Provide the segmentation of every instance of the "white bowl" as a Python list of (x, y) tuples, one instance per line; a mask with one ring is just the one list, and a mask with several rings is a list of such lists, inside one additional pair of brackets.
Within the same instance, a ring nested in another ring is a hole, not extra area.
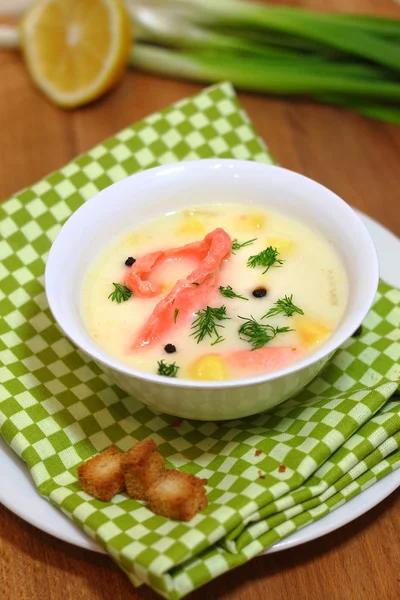
[[(334, 193), (310, 179), (285, 169), (253, 162), (225, 159), (209, 159), (162, 166), (133, 175), (107, 188), (81, 206), (64, 225), (52, 246), (47, 262), (45, 276), (46, 293), (51, 310), (60, 327), (75, 344), (93, 358), (123, 390), (158, 411), (186, 418), (202, 420), (221, 420), (234, 419), (258, 413), (277, 405), (298, 392), (316, 376), (335, 351), (358, 327), (368, 312), (377, 289), (379, 272), (377, 255), (372, 241), (365, 227), (350, 207)], [(286, 368), (267, 374), (244, 379), (219, 382), (203, 382), (163, 377), (136, 370), (120, 362), (102, 350), (86, 331), (80, 307), (82, 285), (89, 265), (111, 241), (125, 232), (156, 216), (192, 205), (210, 204), (215, 201), (221, 203), (241, 202), (280, 210), (318, 230), (332, 242), (343, 261), (348, 275), (350, 292), (347, 309), (339, 326), (329, 339), (312, 354)]]

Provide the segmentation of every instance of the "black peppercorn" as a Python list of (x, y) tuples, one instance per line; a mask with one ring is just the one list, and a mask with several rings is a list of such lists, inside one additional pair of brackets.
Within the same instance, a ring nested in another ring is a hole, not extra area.
[(252, 293), (254, 297), (258, 298), (262, 298), (266, 296), (267, 294), (267, 290), (264, 288), (256, 288)]
[(175, 345), (171, 344), (167, 344), (164, 348), (165, 351), (170, 354), (176, 352), (176, 348)]
[(128, 257), (125, 262), (125, 265), (129, 267), (133, 265), (136, 261), (137, 260), (132, 257)]
[(360, 325), (352, 335), (352, 337), (359, 337), (361, 335), (362, 331), (362, 325)]

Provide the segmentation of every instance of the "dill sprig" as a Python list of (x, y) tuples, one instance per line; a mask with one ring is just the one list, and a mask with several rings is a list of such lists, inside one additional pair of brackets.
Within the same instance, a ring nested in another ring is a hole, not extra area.
[(124, 285), (117, 283), (114, 282), (113, 285), (115, 289), (114, 290), (108, 297), (110, 300), (110, 297), (112, 301), (116, 301), (117, 303), (121, 303), (122, 301), (126, 301), (131, 297), (132, 293), (132, 292), (129, 288)]
[(225, 297), (230, 298), (237, 298), (245, 300), (249, 299), (245, 297), (237, 294), (233, 291), (232, 287), (228, 285), (229, 286), (223, 287), (224, 286), (219, 286), (219, 290), (221, 294)]
[(222, 321), (230, 318), (226, 315), (226, 308), (223, 304), (220, 308), (214, 308), (207, 306), (206, 308), (196, 312), (197, 317), (193, 322), (192, 326), (193, 332), (191, 335), (194, 336), (198, 343), (202, 341), (208, 335), (211, 339), (214, 335), (217, 339), (210, 345), (214, 345), (221, 342), (225, 339), (220, 334), (217, 328), (224, 327), (221, 323), (217, 323), (216, 321)]
[(247, 318), (238, 316), (245, 322), (239, 327), (238, 332), (241, 339), (250, 343), (253, 350), (259, 349), (263, 347), (272, 340), (279, 334), (294, 331), (288, 327), (274, 327), (269, 324), (263, 324), (256, 321), (253, 317)]
[(293, 293), (289, 297), (285, 295), (285, 297), (277, 300), (275, 303), (275, 306), (268, 310), (268, 311), (262, 318), (262, 319), (270, 317), (275, 316), (282, 313), (288, 317), (290, 317), (295, 313), (302, 315), (304, 315), (304, 311), (293, 303)]
[(232, 242), (232, 253), (235, 254), (237, 250), (250, 245), (254, 243), (257, 239), (258, 238), (254, 238), (243, 243), (241, 243), (236, 239), (235, 238)]
[(272, 267), (279, 267), (283, 264), (284, 260), (278, 258), (279, 251), (271, 246), (270, 246), (256, 255), (250, 256), (247, 262), (247, 266), (253, 268), (258, 266), (265, 267), (264, 274)]
[(173, 377), (177, 377), (178, 372), (180, 367), (177, 366), (175, 362), (173, 363), (167, 363), (163, 360), (159, 360), (161, 361), (158, 361), (158, 367), (157, 374), (162, 376)]

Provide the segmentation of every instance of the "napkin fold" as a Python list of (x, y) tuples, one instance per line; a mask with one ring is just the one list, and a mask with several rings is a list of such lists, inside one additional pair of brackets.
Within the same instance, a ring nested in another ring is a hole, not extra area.
[[(177, 161), (220, 156), (274, 162), (239, 103), (230, 84), (223, 83), (183, 100), (127, 129), (0, 205), (0, 433), (13, 450), (25, 461), (40, 493), (80, 526), (89, 535), (103, 546), (136, 586), (144, 582), (169, 599), (176, 600), (224, 572), (246, 562), (287, 535), (319, 519), (400, 466), (400, 399), (396, 396), (400, 375), (400, 292), (381, 281), (374, 305), (363, 324), (361, 337), (348, 339), (321, 374), (299, 395), (267, 413), (240, 420), (220, 423), (175, 422), (173, 418), (149, 409), (111, 383), (101, 369), (70, 343), (52, 320), (43, 286), (45, 260), (51, 244), (64, 221), (87, 199), (110, 184), (141, 169)], [(146, 437), (153, 437), (169, 465), (208, 479), (209, 506), (187, 524), (152, 514), (145, 505), (120, 494), (107, 504), (84, 494), (77, 479), (77, 465), (114, 442), (123, 452)]]

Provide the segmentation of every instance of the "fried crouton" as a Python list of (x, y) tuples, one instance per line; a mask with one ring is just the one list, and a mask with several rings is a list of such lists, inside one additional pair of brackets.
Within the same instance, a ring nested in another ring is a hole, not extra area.
[(204, 486), (207, 480), (198, 478), (191, 474), (174, 470), (166, 470), (164, 474), (147, 490), (147, 498), (150, 505), (150, 509), (155, 513), (173, 519), (186, 521), (190, 521), (196, 514), (207, 506), (208, 502), (206, 495), (206, 491)]
[(128, 453), (120, 454), (115, 446), (111, 446), (106, 450), (83, 463), (78, 469), (79, 479), (85, 492), (98, 499), (107, 502), (111, 500), (113, 496), (126, 488), (130, 497), (139, 500), (147, 500), (153, 512), (172, 519), (190, 521), (196, 514), (207, 506), (208, 502), (205, 489), (206, 479), (200, 479), (191, 474), (175, 470), (167, 470), (164, 466), (164, 458), (157, 452), (157, 446), (152, 439), (137, 443)]
[(139, 500), (147, 500), (147, 489), (164, 473), (164, 459), (157, 451), (157, 446), (153, 440), (148, 440), (139, 442), (128, 452), (121, 457), (121, 466), (127, 492), (131, 498)]
[(121, 492), (124, 488), (124, 479), (122, 474), (120, 461), (121, 457), (116, 446), (112, 445), (105, 451), (89, 459), (78, 467), (78, 476), (84, 491), (95, 498), (107, 502), (111, 500), (115, 494)]

